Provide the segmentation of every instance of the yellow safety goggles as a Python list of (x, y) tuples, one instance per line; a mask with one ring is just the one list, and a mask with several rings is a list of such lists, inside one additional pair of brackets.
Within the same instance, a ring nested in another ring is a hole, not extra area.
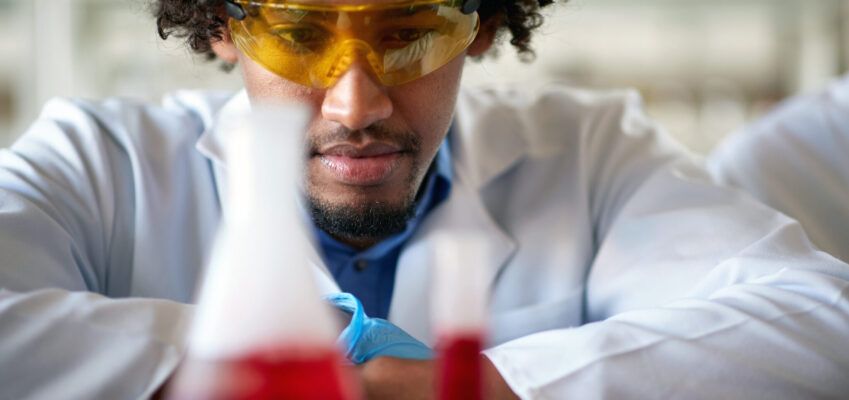
[(438, 69), (463, 52), (473, 42), (479, 27), (477, 9), (481, 0), (425, 0), (370, 4), (330, 4), (325, 0), (321, 3), (302, 0), (295, 2), (280, 0), (226, 0), (230, 33), (234, 44), (253, 60), (272, 72), (288, 80), (310, 87), (325, 88), (334, 84), (355, 61), (362, 59), (369, 65), (380, 82), (387, 86), (399, 85), (414, 80)]

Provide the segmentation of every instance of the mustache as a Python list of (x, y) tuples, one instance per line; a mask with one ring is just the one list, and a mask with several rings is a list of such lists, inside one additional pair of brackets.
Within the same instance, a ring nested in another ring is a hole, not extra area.
[(305, 153), (309, 156), (313, 156), (319, 153), (319, 149), (335, 144), (342, 143), (348, 143), (357, 144), (367, 142), (381, 142), (393, 145), (405, 152), (417, 153), (421, 148), (421, 139), (419, 135), (410, 130), (393, 130), (380, 123), (376, 123), (363, 129), (353, 130), (340, 126), (330, 131), (319, 133), (315, 133), (308, 135), (305, 143)]

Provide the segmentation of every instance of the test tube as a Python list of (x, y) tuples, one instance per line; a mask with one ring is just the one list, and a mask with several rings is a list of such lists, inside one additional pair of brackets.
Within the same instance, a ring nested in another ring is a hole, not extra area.
[(226, 139), (227, 188), (223, 208), (223, 224), (201, 288), (195, 319), (189, 337), (187, 361), (177, 376), (169, 397), (179, 399), (197, 398), (230, 400), (275, 398), (298, 399), (358, 399), (355, 382), (343, 367), (343, 357), (335, 345), (336, 331), (329, 309), (322, 303), (307, 257), (310, 240), (298, 204), (304, 159), (303, 144), (309, 113), (299, 105), (256, 106), (237, 123), (230, 121)]
[(436, 265), (432, 291), (433, 305), (432, 309), (437, 351), (436, 368), (437, 398), (441, 400), (477, 400), (483, 398), (481, 354), (486, 332), (488, 287), (485, 271), (487, 264), (484, 260), (474, 259), (472, 255), (486, 254), (480, 250), (484, 239), (472, 235), (451, 235), (451, 238), (441, 236), (437, 244)]

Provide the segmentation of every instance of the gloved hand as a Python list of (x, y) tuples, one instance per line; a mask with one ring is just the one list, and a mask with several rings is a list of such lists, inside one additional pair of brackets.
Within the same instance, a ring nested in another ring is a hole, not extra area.
[(400, 358), (423, 360), (433, 358), (433, 353), (431, 349), (396, 326), (385, 320), (366, 316), (361, 303), (356, 297), (348, 293), (337, 293), (325, 296), (325, 300), (351, 315), (350, 323), (341, 333), (337, 341), (345, 351), (346, 356), (353, 364), (360, 364), (378, 356), (388, 356)]

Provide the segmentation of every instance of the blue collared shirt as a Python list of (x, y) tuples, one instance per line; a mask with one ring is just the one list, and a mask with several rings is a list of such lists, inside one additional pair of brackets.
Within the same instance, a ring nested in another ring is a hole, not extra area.
[(448, 197), (453, 179), (449, 144), (447, 137), (436, 156), (432, 167), (425, 178), (415, 209), (414, 216), (407, 223), (406, 228), (402, 232), (387, 238), (367, 249), (359, 251), (335, 239), (327, 233), (314, 226), (324, 262), (342, 291), (352, 293), (361, 301), (368, 317), (387, 318), (393, 292), (397, 264), (401, 251), (408, 240), (428, 213)]

